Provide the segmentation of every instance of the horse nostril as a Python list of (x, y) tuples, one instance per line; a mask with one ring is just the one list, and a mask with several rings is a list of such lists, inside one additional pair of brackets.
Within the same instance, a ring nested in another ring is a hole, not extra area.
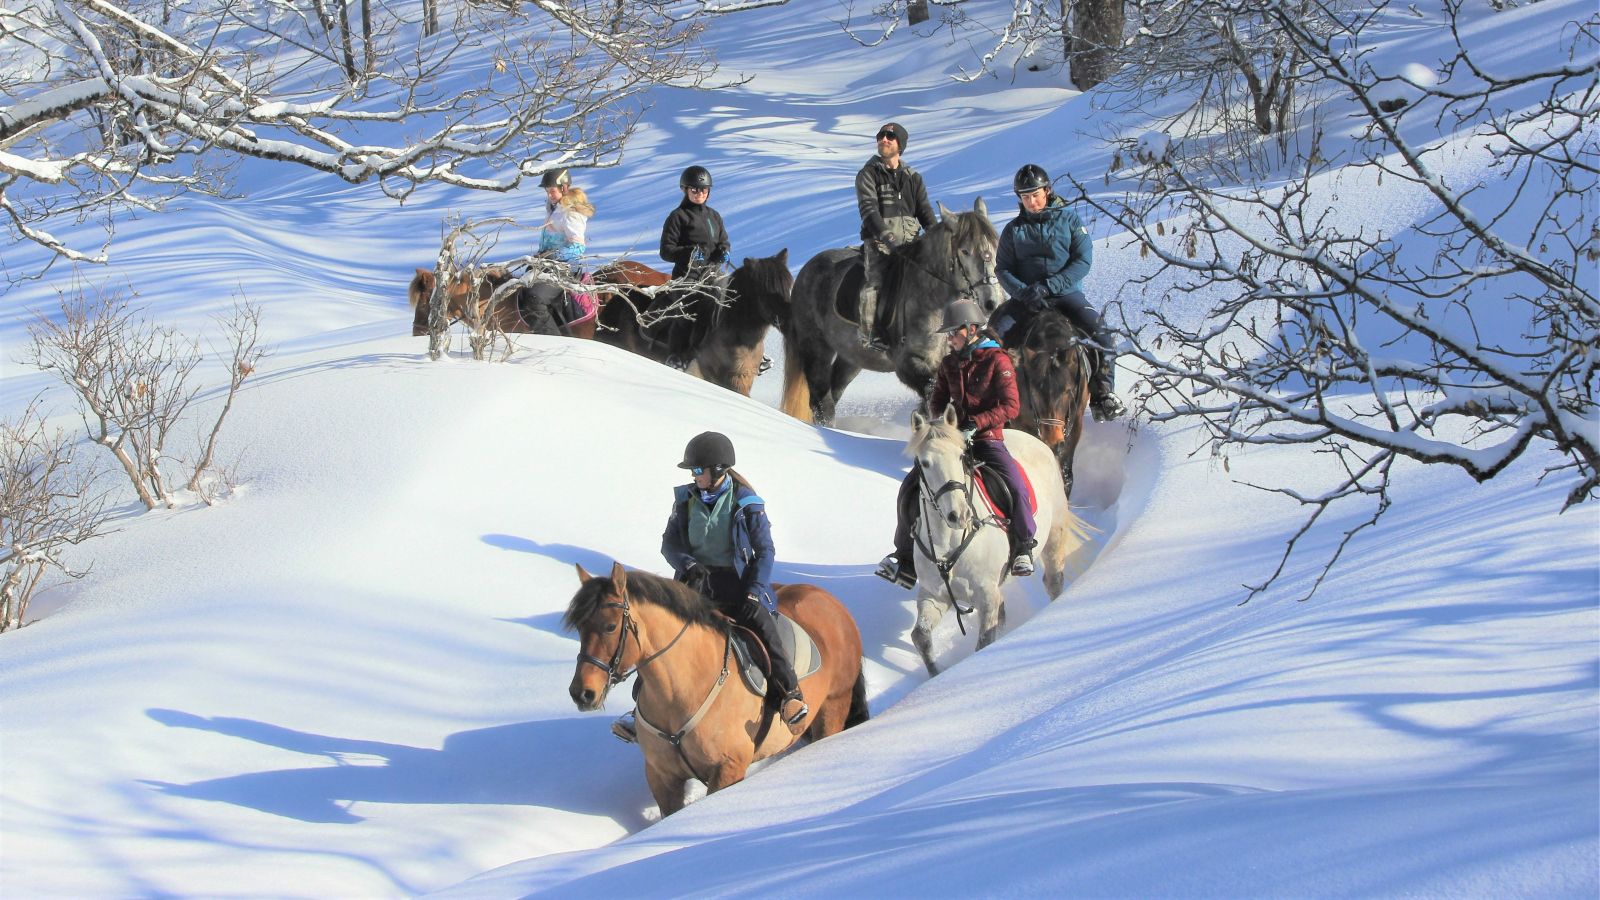
[(593, 703), (596, 695), (592, 689), (585, 687), (574, 687), (569, 692), (575, 703), (580, 706), (587, 706)]

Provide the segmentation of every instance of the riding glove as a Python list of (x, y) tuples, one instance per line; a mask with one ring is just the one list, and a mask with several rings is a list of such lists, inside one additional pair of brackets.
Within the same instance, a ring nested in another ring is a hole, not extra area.
[(1026, 286), (1017, 296), (1018, 301), (1035, 312), (1044, 308), (1047, 290), (1043, 284), (1036, 283)]
[(974, 439), (978, 429), (974, 426), (973, 427), (963, 428), (961, 431), (966, 444), (971, 444)]

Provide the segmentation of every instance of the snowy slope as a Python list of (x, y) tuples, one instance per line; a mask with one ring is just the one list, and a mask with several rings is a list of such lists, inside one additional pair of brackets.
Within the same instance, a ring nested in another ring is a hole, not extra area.
[[(1094, 428), (1080, 454), (1079, 502), (1108, 545), (1087, 575), (1047, 608), (1037, 584), (1011, 588), (1011, 633), (977, 657), (944, 623), (946, 675), (927, 683), (910, 642), (911, 596), (869, 575), (891, 532), (893, 490), (904, 469), (898, 442), (803, 426), (774, 412), (775, 374), (747, 400), (603, 346), (533, 338), (509, 365), (424, 361), (400, 294), (411, 267), (431, 265), (444, 212), (535, 214), (537, 199), (424, 191), (400, 210), (366, 190), (247, 168), (251, 199), (138, 220), (119, 230), (115, 266), (167, 320), (197, 328), (237, 284), (262, 301), (280, 350), (241, 400), (229, 441), (255, 480), (222, 507), (125, 516), (119, 532), (87, 548), (95, 573), (39, 602), (40, 623), (0, 637), (0, 893), (7, 897), (402, 897), (449, 888), (456, 897), (653, 895), (908, 896), (1594, 896), (1597, 874), (1597, 516), (1588, 508), (1557, 516), (1561, 485), (1537, 486), (1537, 458), (1481, 488), (1449, 472), (1417, 472), (1380, 528), (1359, 538), (1314, 602), (1297, 604), (1302, 578), (1239, 609), (1240, 583), (1261, 578), (1300, 519), (1289, 504), (1237, 484), (1308, 474), (1305, 457), (1278, 451), (1233, 455), (1231, 473), (1192, 458), (1193, 434)], [(657, 550), (683, 441), (707, 427), (727, 432), (772, 511), (782, 580), (817, 582), (844, 599), (863, 630), (874, 722), (768, 765), (743, 784), (655, 825), (637, 751), (610, 739), (604, 715), (577, 715), (565, 693), (577, 645), (556, 623), (576, 584), (572, 563), (665, 569)], [(966, 48), (903, 40), (864, 54), (837, 33), (832, 5), (810, 3), (733, 21), (719, 38), (719, 58), (756, 80), (728, 94), (662, 93), (622, 168), (580, 175), (600, 206), (593, 249), (652, 258), (678, 169), (694, 161), (711, 166), (737, 255), (768, 255), (787, 245), (796, 267), (818, 249), (850, 242), (856, 226), (849, 185), (883, 119), (902, 121), (934, 197), (954, 207), (1001, 195), (1024, 160), (1095, 181), (1109, 160), (1076, 132), (1115, 123), (1052, 75), (954, 86), (944, 77)], [(841, 408), (854, 428), (895, 433), (912, 398), (890, 378), (865, 376)], [(0, 409), (15, 410), (45, 383), (11, 363), (21, 325), (0, 316)], [(1142, 263), (1102, 229), (1091, 288), (1109, 295)], [(1386, 196), (1347, 203), (1346, 214), (1415, 220), (1427, 207)], [(43, 285), (4, 296), (7, 311), (49, 300)], [(1325, 523), (1303, 566), (1353, 521)], [(1548, 0), (1484, 30), (1572, 5)]]

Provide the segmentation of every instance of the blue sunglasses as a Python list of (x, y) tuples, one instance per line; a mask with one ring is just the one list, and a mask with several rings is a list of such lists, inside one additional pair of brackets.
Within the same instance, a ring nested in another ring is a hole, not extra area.
[(695, 467), (690, 470), (693, 475), (698, 476), (710, 472), (715, 475), (721, 467)]

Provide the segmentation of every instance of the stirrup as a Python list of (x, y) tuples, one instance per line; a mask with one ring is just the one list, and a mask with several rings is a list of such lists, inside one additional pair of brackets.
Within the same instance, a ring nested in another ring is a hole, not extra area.
[(914, 571), (909, 571), (910, 567), (903, 567), (894, 555), (890, 554), (881, 561), (874, 574), (908, 590), (913, 589), (917, 583)]
[(1027, 577), (1033, 575), (1035, 571), (1035, 567), (1032, 558), (1028, 553), (1017, 554), (1012, 563), (1011, 574), (1015, 577)]
[(667, 357), (665, 364), (669, 367), (679, 371), (686, 371), (692, 361), (687, 355), (674, 354)]
[[(780, 705), (779, 714), (786, 726), (792, 727), (800, 723), (809, 715), (810, 711), (798, 689), (786, 695)], [(799, 711), (791, 716), (784, 717), (782, 711), (791, 701), (799, 703)]]
[(614, 736), (626, 743), (637, 744), (638, 740), (634, 714), (630, 712), (615, 719), (611, 724), (611, 730)]
[(757, 375), (765, 374), (768, 371), (773, 367), (773, 359), (769, 356), (763, 355), (759, 365)]

